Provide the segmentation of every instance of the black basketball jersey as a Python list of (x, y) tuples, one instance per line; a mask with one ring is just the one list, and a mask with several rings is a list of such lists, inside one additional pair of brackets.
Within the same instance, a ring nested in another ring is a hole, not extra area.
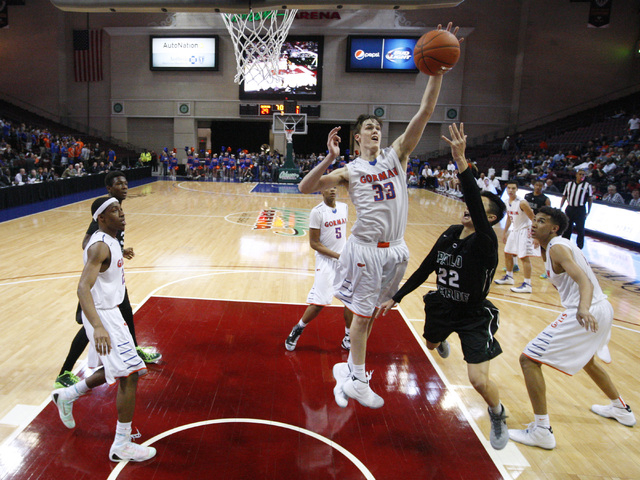
[(537, 214), (540, 208), (546, 205), (548, 198), (545, 194), (541, 194), (537, 196), (532, 192), (525, 194), (525, 199), (528, 203), (532, 210), (534, 214)]
[(397, 293), (392, 298), (399, 303), (403, 297), (418, 287), (435, 271), (437, 276), (436, 282), (438, 295), (454, 309), (475, 308), (483, 302), (488, 294), (498, 262), (498, 239), (486, 216), (479, 189), (469, 168), (459, 175), (466, 203), (476, 231), (463, 239), (459, 239), (463, 229), (463, 225), (452, 225), (440, 236), (431, 250), (420, 266)]

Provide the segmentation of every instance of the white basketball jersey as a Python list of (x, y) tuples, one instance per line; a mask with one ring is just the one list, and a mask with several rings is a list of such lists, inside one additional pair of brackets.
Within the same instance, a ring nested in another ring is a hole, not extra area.
[(408, 198), (405, 174), (399, 159), (394, 149), (390, 146), (383, 150), (374, 162), (369, 162), (359, 157), (346, 166), (349, 173), (349, 191), (350, 197), (356, 209), (357, 219), (352, 229), (352, 234), (358, 241), (366, 243), (391, 242), (403, 239), (406, 227), (408, 211)]
[(550, 280), (559, 292), (562, 306), (567, 309), (577, 308), (579, 304), (580, 298), (579, 285), (565, 272), (559, 274), (553, 273), (552, 264), (549, 253), (554, 245), (560, 244), (571, 249), (574, 260), (579, 267), (583, 270), (593, 285), (593, 292), (592, 305), (608, 297), (602, 291), (597, 279), (582, 252), (577, 245), (562, 237), (554, 237), (549, 243), (547, 247), (547, 254), (545, 263), (545, 267)]
[[(345, 246), (347, 236), (346, 228), (348, 216), (348, 205), (342, 202), (336, 202), (336, 208), (333, 209), (323, 202), (312, 209), (309, 219), (309, 228), (320, 229), (320, 242), (328, 248), (340, 254)], [(316, 251), (316, 256), (322, 255)]]
[(98, 229), (91, 237), (84, 251), (83, 259), (85, 264), (87, 263), (87, 250), (94, 244), (98, 242), (104, 242), (109, 247), (111, 254), (111, 263), (106, 271), (99, 273), (91, 292), (96, 309), (110, 309), (118, 306), (124, 300), (125, 292), (124, 261), (120, 244), (116, 239), (103, 232)]
[(519, 230), (525, 228), (531, 228), (532, 222), (528, 216), (521, 210), (520, 205), (521, 199), (517, 198), (512, 202), (508, 202), (507, 207), (507, 213), (511, 220), (514, 230)]

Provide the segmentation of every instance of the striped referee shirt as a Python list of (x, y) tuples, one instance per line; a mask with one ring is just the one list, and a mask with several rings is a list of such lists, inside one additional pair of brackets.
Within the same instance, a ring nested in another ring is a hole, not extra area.
[(587, 201), (592, 197), (592, 190), (591, 186), (588, 182), (584, 181), (578, 184), (574, 181), (571, 181), (566, 184), (563, 194), (566, 197), (568, 206), (575, 207), (579, 207), (584, 206)]

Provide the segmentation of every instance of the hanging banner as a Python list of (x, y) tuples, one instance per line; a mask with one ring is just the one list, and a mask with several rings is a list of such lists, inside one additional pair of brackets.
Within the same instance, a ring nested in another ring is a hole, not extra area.
[(609, 25), (612, 2), (614, 0), (591, 0), (589, 16), (588, 27), (593, 28), (607, 28)]

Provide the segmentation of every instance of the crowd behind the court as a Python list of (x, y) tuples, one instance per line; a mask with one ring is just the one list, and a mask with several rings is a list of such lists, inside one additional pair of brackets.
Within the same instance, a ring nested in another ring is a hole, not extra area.
[(79, 136), (56, 134), (45, 128), (39, 128), (0, 118), (0, 187), (5, 187), (52, 181), (128, 168), (117, 157), (114, 149), (101, 147), (99, 143), (85, 143)]
[[(629, 118), (625, 130), (610, 138), (603, 134), (585, 143), (577, 143), (572, 150), (550, 147), (544, 139), (536, 145), (528, 144), (523, 136), (519, 135), (513, 143), (507, 136), (502, 146), (502, 151), (511, 157), (508, 168), (509, 172), (509, 180), (516, 180), (520, 186), (530, 186), (539, 179), (544, 183), (543, 192), (561, 194), (566, 183), (574, 179), (577, 171), (582, 170), (586, 172), (586, 179), (592, 186), (595, 199), (615, 205), (627, 205), (640, 209), (640, 118), (634, 115)], [(428, 161), (418, 165), (410, 164), (407, 174), (407, 184), (427, 188), (457, 196), (461, 196), (456, 167), (451, 160), (446, 166), (437, 166), (431, 167)], [(496, 177), (496, 170), (488, 167), (487, 171), (475, 171), (479, 186), (484, 190), (501, 193), (501, 178)]]
[[(513, 141), (507, 136), (502, 145), (502, 152), (510, 156), (509, 179), (514, 179), (522, 186), (532, 185), (537, 179), (544, 182), (543, 190), (549, 193), (561, 193), (565, 183), (572, 180), (577, 170), (584, 170), (594, 191), (594, 198), (616, 205), (628, 205), (640, 209), (640, 118), (634, 114), (627, 121), (625, 129), (611, 138), (603, 134), (585, 143), (575, 144), (571, 150), (551, 147), (544, 139), (534, 146), (520, 134)], [(0, 187), (50, 181), (128, 168), (118, 159), (113, 148), (102, 148), (99, 143), (85, 143), (78, 136), (54, 134), (47, 129), (30, 127), (24, 124), (0, 118)], [(144, 150), (135, 165), (151, 165), (153, 170), (167, 176), (175, 176), (179, 165), (184, 164), (186, 178), (225, 181), (276, 182), (285, 162), (284, 155), (266, 148), (257, 153), (223, 146), (217, 154), (210, 150), (197, 152), (192, 148), (185, 148), (183, 153), (175, 148), (165, 148), (160, 154)], [(411, 186), (427, 188), (455, 196), (461, 196), (456, 166), (450, 159), (447, 164), (430, 166), (430, 162), (411, 157), (407, 171), (407, 183)], [(484, 190), (500, 193), (503, 179), (494, 168), (489, 167), (484, 171), (475, 171), (479, 186)], [(295, 156), (294, 163), (302, 178), (324, 158), (324, 153)], [(347, 150), (331, 167), (338, 168), (350, 162), (355, 156)]]

